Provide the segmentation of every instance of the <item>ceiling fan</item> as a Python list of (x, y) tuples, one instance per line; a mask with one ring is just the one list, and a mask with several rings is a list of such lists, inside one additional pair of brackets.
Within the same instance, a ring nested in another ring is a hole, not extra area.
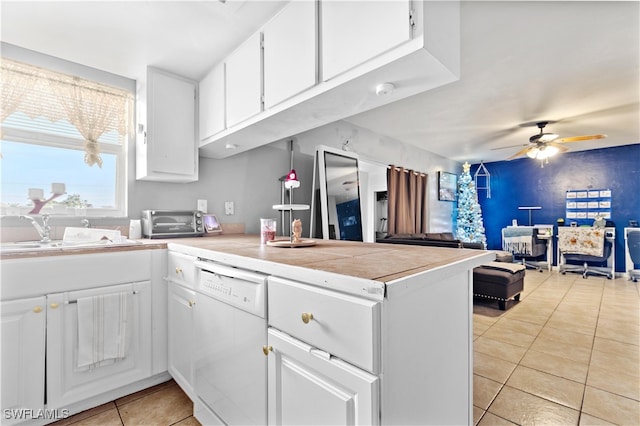
[(568, 151), (567, 147), (563, 146), (564, 143), (577, 142), (581, 141), (606, 138), (607, 136), (602, 134), (588, 135), (559, 138), (559, 134), (544, 132), (544, 129), (551, 121), (542, 121), (534, 123), (540, 129), (539, 133), (532, 136), (529, 139), (530, 144), (506, 160), (510, 160), (526, 154), (530, 158), (548, 161), (548, 158), (558, 153), (562, 153)]

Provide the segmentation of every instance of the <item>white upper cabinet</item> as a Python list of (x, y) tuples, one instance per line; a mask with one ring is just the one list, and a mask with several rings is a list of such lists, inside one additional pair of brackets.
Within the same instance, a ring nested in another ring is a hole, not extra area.
[(394, 1), (376, 1), (363, 3), (358, 1), (321, 1), (322, 72), (324, 82), (362, 63), (411, 39), (410, 8), (409, 0), (396, 0)]
[(226, 108), (227, 126), (231, 127), (261, 112), (262, 108), (262, 65), (261, 32), (256, 32), (226, 59)]
[(198, 158), (195, 122), (196, 100), (196, 82), (153, 68), (148, 68), (147, 77), (147, 117), (147, 126), (146, 137), (138, 133), (136, 172), (137, 179), (144, 180), (175, 182), (189, 182), (198, 180)]
[(317, 5), (314, 1), (290, 2), (286, 7), (263, 28), (264, 48), (264, 96), (265, 110), (315, 85), (317, 81), (317, 21), (316, 17)]
[[(289, 1), (282, 10), (225, 60), (225, 107), (217, 101), (218, 114), (226, 114), (224, 130), (213, 126), (215, 134), (208, 130), (210, 123), (204, 123), (207, 130), (201, 133), (199, 154), (204, 157), (221, 159), (436, 88), (459, 79), (460, 59), (460, 1), (419, 1), (401, 0), (363, 1), (351, 0)], [(386, 82), (394, 84), (396, 88), (384, 96), (377, 96), (375, 86)], [(200, 118), (209, 121), (211, 114)]]
[(224, 61), (212, 69), (199, 84), (199, 134), (200, 140), (204, 140), (209, 137), (225, 129), (225, 86)]

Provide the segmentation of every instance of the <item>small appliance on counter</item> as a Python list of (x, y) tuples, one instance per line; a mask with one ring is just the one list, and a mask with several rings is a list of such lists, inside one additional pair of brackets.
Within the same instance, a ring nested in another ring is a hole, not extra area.
[(197, 210), (144, 210), (141, 217), (142, 223), (142, 233), (145, 238), (166, 238), (189, 237), (204, 236), (203, 213)]

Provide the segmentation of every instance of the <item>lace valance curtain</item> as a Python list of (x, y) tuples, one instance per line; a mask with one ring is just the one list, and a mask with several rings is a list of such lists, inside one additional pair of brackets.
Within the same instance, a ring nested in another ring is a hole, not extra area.
[(1, 77), (1, 86), (2, 108), (0, 117), (2, 121), (18, 110), (31, 118), (43, 117), (52, 122), (65, 120), (75, 126), (84, 139), (85, 163), (91, 166), (95, 164), (102, 166), (98, 142), (101, 135), (106, 132), (115, 131), (121, 135), (126, 135), (133, 124), (133, 95), (124, 90), (4, 58), (2, 58)]

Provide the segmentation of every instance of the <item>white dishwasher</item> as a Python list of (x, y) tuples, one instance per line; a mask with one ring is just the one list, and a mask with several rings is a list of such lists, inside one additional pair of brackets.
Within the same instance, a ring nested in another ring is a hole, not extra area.
[(194, 402), (194, 416), (203, 424), (251, 425), (255, 424), (264, 425), (267, 421), (267, 359), (261, 350), (267, 342), (266, 298), (266, 275), (200, 259), (195, 262), (198, 272), (196, 287), (195, 337), (194, 360), (195, 391), (197, 398)]

